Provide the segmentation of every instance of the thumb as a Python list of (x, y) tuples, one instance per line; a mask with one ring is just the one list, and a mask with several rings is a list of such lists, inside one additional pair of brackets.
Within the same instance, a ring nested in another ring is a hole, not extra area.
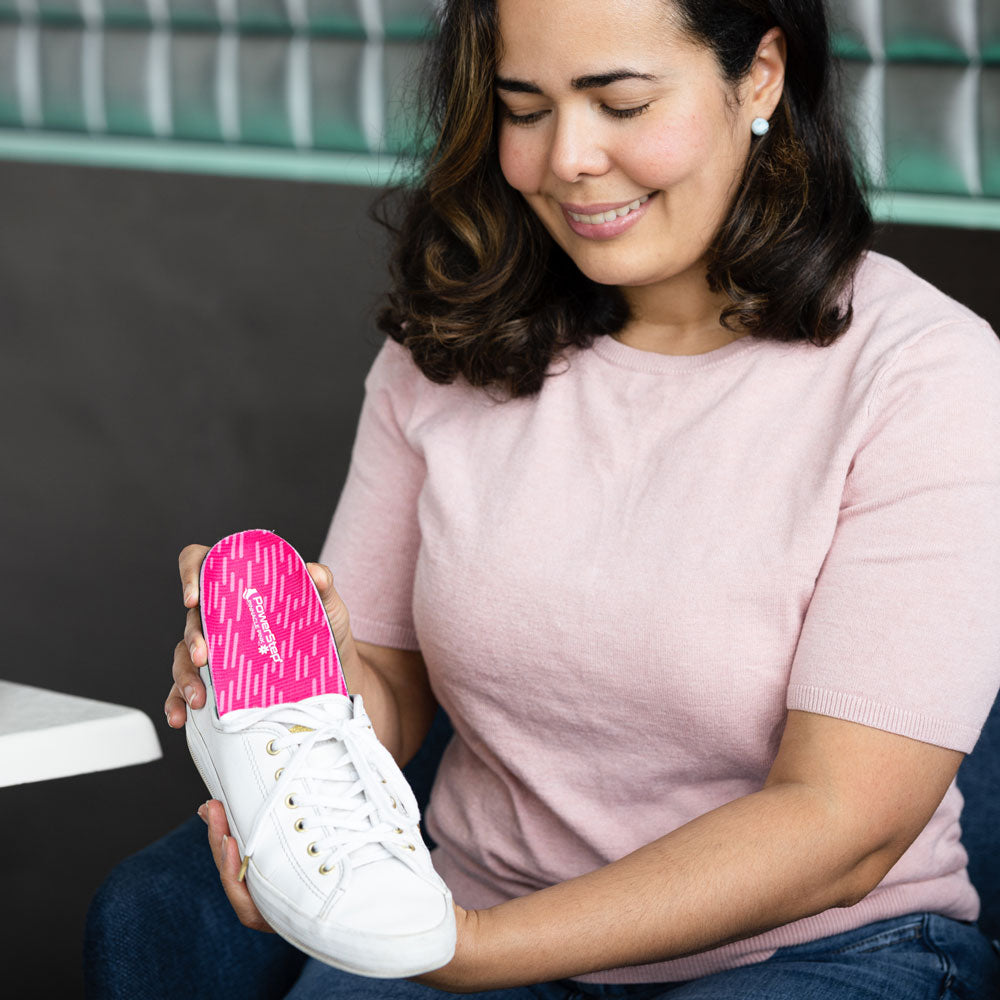
[(348, 609), (333, 586), (333, 576), (328, 567), (317, 563), (307, 563), (307, 569), (316, 587), (325, 608), (337, 646), (342, 658), (353, 655), (354, 640), (350, 630), (350, 623)]

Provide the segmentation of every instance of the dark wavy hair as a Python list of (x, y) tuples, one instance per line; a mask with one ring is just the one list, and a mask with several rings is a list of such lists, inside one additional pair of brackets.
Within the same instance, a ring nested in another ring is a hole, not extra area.
[[(376, 203), (373, 215), (395, 235), (388, 303), (376, 315), (379, 328), (407, 348), (427, 379), (447, 385), (460, 374), (473, 386), (498, 388), (503, 399), (539, 393), (550, 362), (568, 346), (590, 347), (595, 338), (622, 330), (630, 311), (619, 288), (600, 284), (583, 275), (501, 173), (497, 149), (498, 109), (494, 83), (500, 41), (495, 0), (445, 0), (425, 68), (424, 158), (418, 182), (392, 190)], [(731, 300), (721, 317), (722, 326), (764, 339), (829, 346), (851, 325), (853, 275), (873, 236), (873, 223), (859, 185), (840, 114), (839, 95), (823, 0), (667, 0), (688, 35), (711, 49), (728, 83), (735, 85), (750, 72), (762, 36), (775, 25), (783, 30), (788, 47), (784, 92), (766, 136), (754, 142), (730, 210), (708, 249), (708, 285)]]

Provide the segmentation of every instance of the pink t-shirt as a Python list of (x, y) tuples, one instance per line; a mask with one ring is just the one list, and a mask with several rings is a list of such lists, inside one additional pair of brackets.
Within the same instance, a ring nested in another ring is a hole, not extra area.
[[(463, 907), (484, 908), (605, 865), (726, 802), (761, 789), (779, 745), (787, 708), (830, 715), (965, 752), (973, 749), (1000, 682), (1000, 342), (985, 322), (890, 259), (871, 253), (857, 275), (854, 325), (830, 348), (742, 339), (704, 355), (671, 356), (638, 350), (606, 337), (555, 362), (539, 396), (500, 403), (463, 380), (446, 387), (426, 380), (403, 347), (387, 339), (369, 374), (350, 470), (320, 559), (331, 567), (358, 640), (422, 652), (434, 691), (454, 724), (426, 818), (438, 869)], [(775, 950), (904, 913), (928, 910), (971, 921), (979, 912), (959, 836), (960, 794), (954, 783), (925, 830), (878, 887), (865, 899), (699, 955), (579, 977), (600, 982), (678, 981), (765, 959)]]

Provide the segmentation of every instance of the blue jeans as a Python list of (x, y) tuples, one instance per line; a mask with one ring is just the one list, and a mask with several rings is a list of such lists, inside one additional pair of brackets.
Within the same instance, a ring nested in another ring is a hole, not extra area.
[[(197, 817), (117, 866), (95, 896), (88, 914), (84, 956), (86, 995), (91, 1000), (139, 1000), (166, 997), (209, 997), (215, 1000), (429, 1000), (450, 995), (406, 980), (380, 980), (353, 976), (304, 956), (277, 936), (250, 931), (238, 922), (221, 888), (208, 846), (204, 825)], [(480, 1000), (587, 1000), (592, 997), (639, 1000), (995, 1000), (1000, 997), (1000, 945), (990, 942), (975, 926), (930, 913), (914, 913), (798, 946), (781, 948), (767, 961), (682, 983), (596, 985), (564, 981), (467, 995)]]

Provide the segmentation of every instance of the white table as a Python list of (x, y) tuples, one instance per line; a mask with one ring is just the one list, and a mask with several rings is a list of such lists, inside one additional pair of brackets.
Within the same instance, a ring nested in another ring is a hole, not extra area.
[(145, 713), (132, 708), (16, 683), (0, 681), (0, 787), (117, 768), (159, 759), (163, 754), (152, 721)]

